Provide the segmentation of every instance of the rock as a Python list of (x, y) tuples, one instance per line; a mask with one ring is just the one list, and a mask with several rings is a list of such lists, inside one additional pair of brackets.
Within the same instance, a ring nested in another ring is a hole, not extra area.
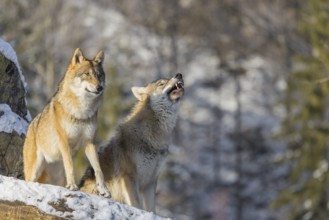
[(27, 110), (26, 106), (25, 97), (26, 92), (22, 81), (19, 72), (18, 68), (14, 62), (10, 60), (2, 54), (0, 54), (0, 103), (8, 104), (11, 108), (11, 110), (21, 117), (24, 118), (27, 114)]
[(26, 92), (23, 79), (18, 64), (16, 54), (9, 44), (0, 39), (0, 174), (2, 175), (11, 176), (23, 179), (23, 162), (22, 149), (30, 115), (29, 114), (26, 105), (25, 96)]
[(121, 204), (110, 199), (95, 195), (88, 194), (78, 191), (71, 191), (63, 187), (32, 182), (28, 182), (11, 177), (0, 176), (0, 219), (82, 219), (108, 219), (119, 220), (123, 219), (138, 220), (164, 220), (166, 219), (158, 216), (153, 213), (144, 211), (127, 205)]
[(55, 216), (41, 212), (38, 208), (31, 206), (29, 206), (21, 202), (16, 202), (0, 201), (0, 211), (1, 209), (0, 215), (0, 219), (13, 219), (28, 220), (32, 219), (37, 220), (55, 220), (66, 219), (56, 216)]

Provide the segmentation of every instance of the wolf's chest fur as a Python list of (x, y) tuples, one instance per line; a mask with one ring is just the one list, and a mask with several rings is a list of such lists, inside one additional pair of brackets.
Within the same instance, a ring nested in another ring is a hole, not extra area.
[(69, 119), (71, 120), (67, 120), (63, 121), (62, 126), (67, 136), (68, 142), (73, 152), (77, 151), (78, 149), (86, 144), (86, 142), (92, 140), (95, 134), (97, 126), (95, 122), (95, 119), (91, 118), (92, 119), (78, 120), (74, 118)]
[[(95, 115), (101, 102), (101, 98), (102, 96), (97, 97), (97, 98), (85, 96), (77, 94), (74, 94), (73, 97), (69, 97), (63, 96), (58, 98), (59, 101), (61, 106), (65, 109), (65, 112), (74, 118), (83, 120), (91, 118)], [(79, 92), (74, 92), (77, 93)]]
[(61, 114), (61, 126), (65, 133), (68, 140), (70, 146), (73, 151), (86, 144), (87, 141), (93, 140), (96, 131), (97, 125), (97, 110), (100, 104), (101, 96), (97, 97), (90, 97), (86, 95), (79, 94), (79, 92), (75, 91), (72, 96), (59, 96), (54, 103), (54, 105), (57, 105)]
[(126, 154), (129, 155), (136, 170), (136, 176), (141, 187), (145, 186), (156, 181), (168, 152), (169, 141), (177, 116), (177, 112), (171, 111), (168, 109), (167, 111), (162, 108), (157, 109), (149, 107), (148, 103), (141, 103), (141, 105), (136, 107), (135, 111), (121, 127), (121, 137), (127, 150)]
[(133, 158), (134, 163), (136, 167), (136, 171), (138, 174), (138, 179), (141, 185), (141, 186), (146, 185), (153, 181), (156, 181), (164, 161), (168, 153), (168, 145), (165, 145), (161, 146), (161, 149), (156, 149), (149, 145), (145, 143), (143, 144), (145, 145), (136, 146), (134, 151)]

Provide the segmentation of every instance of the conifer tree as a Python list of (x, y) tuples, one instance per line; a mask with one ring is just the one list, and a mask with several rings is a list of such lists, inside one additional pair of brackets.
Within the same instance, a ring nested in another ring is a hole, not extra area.
[(299, 219), (320, 220), (328, 219), (329, 213), (328, 180), (329, 114), (329, 82), (323, 79), (329, 79), (329, 2), (326, 0), (311, 0), (300, 6), (300, 12), (301, 18), (299, 27), (309, 44), (310, 50), (310, 54), (298, 55), (296, 58), (296, 68), (289, 78), (287, 84), (286, 97), (284, 102), (287, 112), (286, 117), (282, 125), (282, 133), (289, 146), (289, 152), (286, 157), (286, 162), (290, 163), (291, 171), (288, 188), (284, 190), (274, 204), (274, 207), (281, 207), (287, 211), (283, 219)]

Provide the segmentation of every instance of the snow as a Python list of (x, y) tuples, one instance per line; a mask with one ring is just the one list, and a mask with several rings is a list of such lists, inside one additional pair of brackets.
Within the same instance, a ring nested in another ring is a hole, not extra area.
[(16, 66), (19, 72), (21, 80), (22, 81), (25, 88), (25, 89), (27, 88), (27, 84), (20, 68), (16, 54), (16, 53), (12, 47), (9, 43), (0, 38), (0, 53), (2, 53), (5, 57), (13, 62)]
[(26, 133), (28, 126), (28, 122), (12, 111), (9, 105), (5, 104), (0, 104), (0, 132), (11, 133), (14, 131), (18, 133), (19, 135), (26, 134)]
[[(71, 191), (65, 188), (57, 186), (31, 182), (27, 182), (10, 177), (0, 176), (0, 200), (4, 200), (13, 202), (17, 201), (22, 202), (28, 205), (35, 206), (44, 212), (49, 214), (72, 219), (119, 219), (152, 220), (158, 220), (165, 219), (158, 216), (153, 213), (147, 212), (127, 205), (121, 204), (100, 196), (87, 194), (79, 191)], [(65, 208), (59, 211), (54, 208), (54, 204), (60, 205)]]
[(313, 177), (316, 179), (318, 179), (322, 177), (327, 173), (328, 169), (328, 162), (324, 160), (323, 160), (321, 161), (320, 161), (318, 169), (316, 169), (313, 173)]
[(312, 206), (312, 200), (310, 199), (306, 199), (308, 200), (304, 201), (303, 205), (305, 209), (310, 209)]
[(219, 172), (220, 176), (222, 182), (227, 184), (231, 184), (235, 183), (238, 179), (238, 176), (236, 172), (231, 170), (222, 168)]

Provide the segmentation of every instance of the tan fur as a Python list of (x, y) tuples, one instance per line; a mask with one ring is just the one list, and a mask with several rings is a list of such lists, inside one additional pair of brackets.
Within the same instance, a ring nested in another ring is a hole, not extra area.
[[(119, 126), (116, 134), (107, 145), (101, 148), (98, 153), (102, 170), (104, 171), (104, 175), (105, 181), (112, 194), (112, 198), (117, 201), (150, 211), (155, 211), (155, 195), (157, 180), (161, 166), (168, 152), (169, 140), (177, 119), (178, 111), (178, 102), (184, 91), (183, 86), (182, 74), (178, 74), (170, 80), (160, 80), (145, 87), (133, 87), (132, 90), (134, 94), (139, 100), (131, 114), (127, 118), (126, 122)], [(94, 173), (92, 168), (88, 168), (83, 178), (80, 183), (81, 190), (90, 193), (96, 193), (96, 189)], [(179, 83), (179, 88), (175, 86)]]
[[(104, 54), (101, 50), (93, 60), (86, 59), (78, 47), (74, 54), (68, 69), (60, 83), (57, 91), (48, 104), (41, 113), (36, 116), (29, 126), (23, 149), (24, 163), (24, 172), (26, 181), (33, 181), (44, 180), (46, 175), (52, 176), (52, 173), (47, 173), (48, 164), (62, 160), (66, 176), (67, 188), (74, 190), (78, 189), (75, 183), (74, 174), (73, 162), (72, 158), (80, 147), (86, 147), (85, 152), (92, 166), (96, 170), (97, 188), (98, 192), (105, 196), (111, 196), (105, 185), (103, 176), (98, 159), (95, 145), (93, 144), (97, 127), (97, 111), (102, 99), (102, 91), (105, 84), (105, 76), (102, 66)], [(52, 172), (58, 171), (54, 170)]]

